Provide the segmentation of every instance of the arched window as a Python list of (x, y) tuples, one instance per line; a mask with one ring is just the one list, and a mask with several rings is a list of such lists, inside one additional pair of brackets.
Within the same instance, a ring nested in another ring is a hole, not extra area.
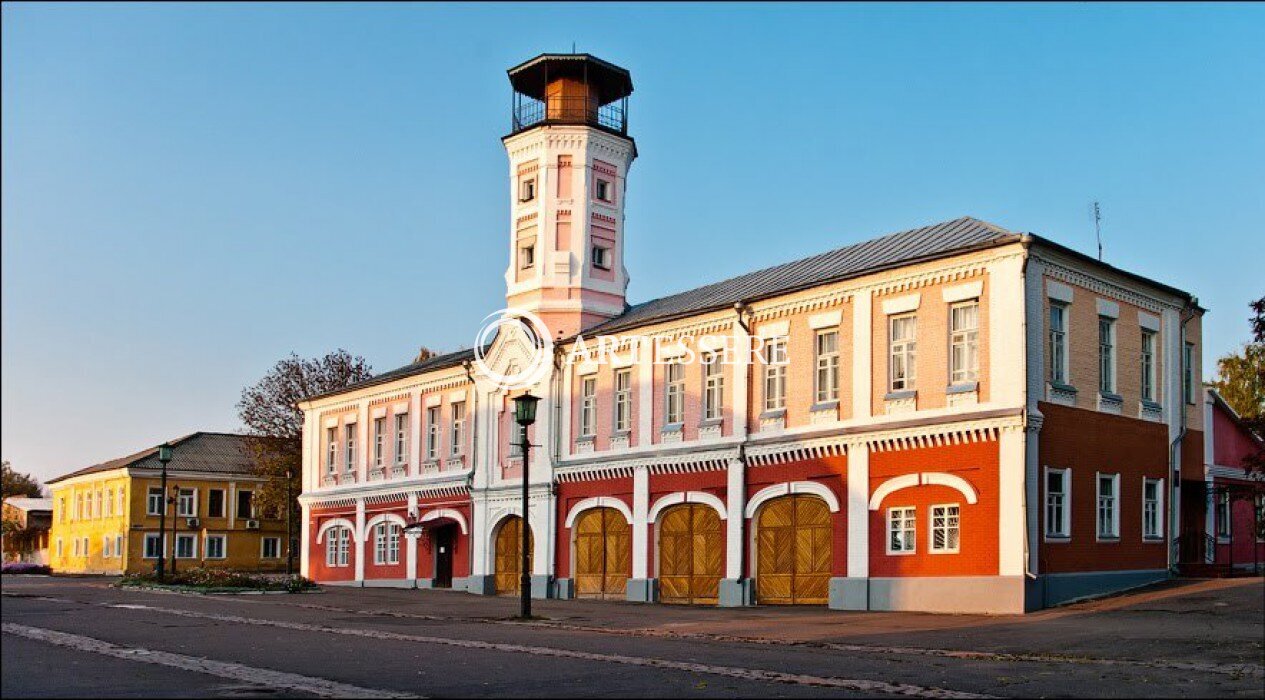
[(385, 521), (377, 524), (374, 529), (375, 548), (374, 561), (375, 565), (393, 565), (399, 563), (399, 558), (401, 527), (395, 522)]
[(325, 535), (326, 563), (328, 567), (348, 567), (351, 535), (350, 528), (338, 526), (330, 529)]

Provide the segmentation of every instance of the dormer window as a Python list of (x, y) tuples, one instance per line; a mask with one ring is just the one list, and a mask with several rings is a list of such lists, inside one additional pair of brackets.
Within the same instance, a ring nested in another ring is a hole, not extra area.
[(594, 194), (597, 199), (606, 202), (612, 201), (611, 184), (609, 181), (601, 179), (597, 179), (595, 183)]
[(594, 246), (592, 250), (592, 255), (593, 265), (600, 269), (607, 270), (611, 269), (611, 253), (610, 249), (602, 246)]
[(534, 200), (536, 196), (536, 185), (534, 177), (522, 181), (520, 185), (520, 202), (528, 202)]

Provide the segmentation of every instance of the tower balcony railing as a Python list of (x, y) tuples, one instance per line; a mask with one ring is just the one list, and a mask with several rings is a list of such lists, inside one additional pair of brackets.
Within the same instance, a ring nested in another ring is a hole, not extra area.
[(515, 92), (512, 110), (512, 132), (516, 133), (540, 125), (560, 124), (594, 126), (623, 135), (627, 135), (627, 98), (622, 99), (600, 106), (594, 98), (587, 96), (552, 96), (546, 101), (538, 100)]

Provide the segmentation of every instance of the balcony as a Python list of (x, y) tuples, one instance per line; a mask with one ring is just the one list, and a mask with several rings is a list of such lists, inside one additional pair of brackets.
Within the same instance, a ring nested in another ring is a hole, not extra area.
[(582, 125), (593, 126), (623, 136), (627, 135), (627, 98), (602, 105), (594, 97), (585, 95), (563, 96), (549, 96), (548, 102), (515, 92), (512, 110), (512, 134), (540, 125)]

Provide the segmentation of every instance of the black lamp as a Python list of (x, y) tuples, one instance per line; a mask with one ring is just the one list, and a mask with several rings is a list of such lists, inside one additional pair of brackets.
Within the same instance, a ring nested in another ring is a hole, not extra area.
[(528, 429), (535, 421), (539, 398), (528, 393), (514, 398), (515, 419), (521, 428), (521, 447), (523, 456), (522, 477), (522, 498), (520, 584), (520, 617), (528, 620), (531, 616), (530, 588), (531, 584), (529, 541), (530, 531), (528, 525), (529, 499), (530, 443), (528, 437)]
[(515, 398), (514, 400), (515, 408), (515, 419), (518, 424), (525, 427), (533, 424), (536, 419), (537, 405), (540, 399), (528, 393)]

